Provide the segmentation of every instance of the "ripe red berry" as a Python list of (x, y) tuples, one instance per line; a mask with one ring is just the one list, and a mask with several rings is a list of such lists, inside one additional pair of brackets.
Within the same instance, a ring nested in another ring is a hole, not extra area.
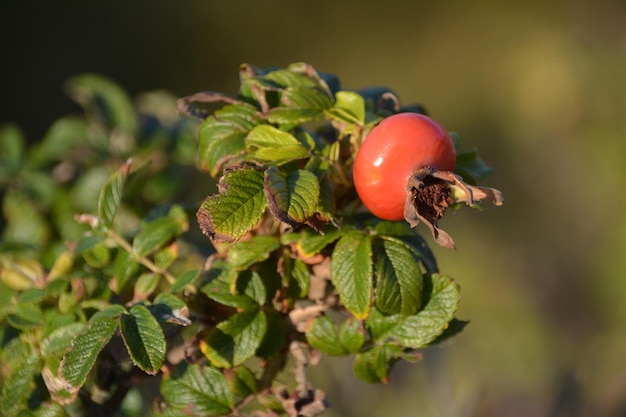
[(409, 177), (421, 168), (428, 167), (434, 170), (453, 171), (456, 160), (454, 145), (446, 129), (429, 117), (415, 113), (400, 113), (385, 118), (370, 132), (363, 142), (356, 156), (353, 173), (356, 190), (364, 205), (377, 217), (387, 220), (400, 220), (404, 218), (404, 207), (407, 196), (406, 188)]

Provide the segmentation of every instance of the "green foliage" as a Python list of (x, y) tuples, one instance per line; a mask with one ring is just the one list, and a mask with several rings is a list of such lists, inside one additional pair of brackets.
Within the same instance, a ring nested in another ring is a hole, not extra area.
[[(217, 416), (260, 409), (274, 415), (318, 414), (326, 408), (323, 392), (309, 387), (305, 371), (311, 354), (354, 356), (354, 375), (368, 382), (385, 382), (397, 360), (418, 360), (422, 349), (459, 333), (466, 323), (454, 317), (460, 298), (456, 281), (439, 274), (437, 263), (425, 240), (405, 223), (380, 221), (362, 209), (351, 181), (352, 159), (366, 133), (391, 110), (367, 94), (341, 90), (336, 76), (319, 73), (307, 64), (294, 64), (284, 69), (261, 70), (242, 65), (239, 94), (201, 93), (178, 100), (178, 111), (203, 120), (171, 117), (177, 105), (174, 99), (162, 93), (146, 94), (136, 107), (117, 84), (90, 73), (68, 81), (69, 95), (84, 108), (84, 116), (67, 116), (54, 123), (41, 142), (29, 146), (15, 125), (0, 129), (0, 175), (4, 227), (0, 249), (0, 360), (0, 408), (3, 414), (74, 416), (119, 409), (122, 400), (140, 377), (160, 380), (160, 393), (150, 400), (156, 416)], [(472, 182), (491, 172), (474, 151), (459, 150), (459, 175)], [(202, 202), (189, 200), (195, 183), (217, 188)], [(277, 375), (293, 371), (297, 387), (282, 386)], [(211, 114), (199, 107), (203, 103), (224, 103)], [(195, 212), (203, 237), (189, 222)], [(170, 109), (170, 116), (151, 110), (163, 106)]]

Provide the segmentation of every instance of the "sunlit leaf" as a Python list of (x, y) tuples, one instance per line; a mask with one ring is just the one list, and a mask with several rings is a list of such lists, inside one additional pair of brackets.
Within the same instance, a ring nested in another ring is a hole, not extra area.
[(300, 159), (306, 157), (309, 153), (308, 149), (292, 135), (269, 125), (258, 125), (250, 131), (245, 140), (247, 149), (251, 151), (249, 157), (262, 162), (272, 162), (277, 165), (280, 165), (290, 161)]
[(307, 342), (314, 348), (325, 354), (332, 356), (340, 356), (345, 355), (349, 352), (344, 347), (340, 340), (335, 324), (332, 319), (325, 316), (314, 318), (310, 324), (305, 334)]
[(273, 167), (269, 167), (265, 173), (265, 193), (267, 200), (268, 208), (274, 217), (283, 222), (295, 227), (307, 223), (313, 217), (317, 209), (320, 190), (318, 178), (311, 172), (306, 170), (297, 170), (286, 174)]
[(243, 240), (233, 243), (229, 249), (228, 253), (228, 257), (233, 266), (238, 270), (244, 270), (249, 268), (252, 264), (260, 262), (268, 258), (271, 253), (279, 247), (278, 239), (272, 236), (257, 235), (248, 240)]
[(238, 101), (238, 104), (228, 105), (217, 111), (213, 115), (206, 118), (199, 129), (199, 155), (201, 168), (208, 171), (215, 178), (227, 162), (241, 155), (245, 148), (245, 139), (252, 127), (265, 122), (255, 106)]
[(203, 202), (197, 214), (199, 224), (204, 234), (218, 242), (231, 242), (239, 239), (257, 224), (267, 207), (263, 186), (264, 176), (262, 171), (250, 168), (228, 171), (220, 180), (219, 187), (221, 193), (209, 197)]
[(336, 245), (332, 255), (331, 266), (331, 279), (345, 307), (360, 319), (367, 317), (371, 306), (373, 282), (372, 275), (372, 245), (369, 235), (353, 230), (344, 233)]

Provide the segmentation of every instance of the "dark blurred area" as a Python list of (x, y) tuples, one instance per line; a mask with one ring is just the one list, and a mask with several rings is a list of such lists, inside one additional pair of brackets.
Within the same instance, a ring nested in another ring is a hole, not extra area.
[(38, 141), (56, 118), (80, 110), (63, 93), (63, 81), (78, 73), (93, 72), (110, 77), (132, 94), (160, 88), (181, 96), (204, 90), (236, 92), (240, 63), (278, 67), (299, 61), (309, 62), (319, 70), (338, 74), (347, 90), (382, 84), (394, 89), (404, 103), (419, 102), (450, 130), (458, 131), (466, 148), (478, 147), (483, 158), (497, 170), (484, 184), (501, 189), (507, 200), (504, 207), (450, 212), (442, 224), (457, 242), (457, 251), (436, 249), (442, 272), (459, 280), (463, 296), (459, 318), (472, 321), (463, 333), (445, 345), (426, 351), (423, 363), (399, 365), (387, 386), (370, 386), (355, 380), (348, 361), (331, 359), (311, 371), (320, 388), (327, 391), (332, 406), (327, 416), (397, 415), (444, 416), (626, 416), (626, 242), (625, 199), (621, 193), (626, 171), (626, 3), (617, 0), (432, 2), (388, 0), (294, 2), (285, 0), (259, 2), (83, 1), (25, 1), (0, 4), (0, 35), (2, 62), (0, 123), (18, 123), (30, 141)]

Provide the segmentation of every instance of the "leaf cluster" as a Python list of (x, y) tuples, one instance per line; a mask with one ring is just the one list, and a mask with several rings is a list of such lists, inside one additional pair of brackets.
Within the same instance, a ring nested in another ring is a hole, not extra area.
[[(387, 382), (393, 365), (400, 360), (417, 361), (425, 348), (460, 332), (467, 323), (454, 317), (461, 297), (456, 281), (440, 273), (435, 257), (422, 236), (403, 222), (382, 222), (363, 209), (351, 179), (352, 160), (367, 132), (387, 115), (401, 111), (424, 111), (420, 106), (402, 108), (392, 90), (377, 88), (355, 91), (342, 90), (338, 78), (300, 62), (284, 68), (258, 69), (246, 64), (240, 68), (240, 89), (234, 96), (208, 91), (176, 100), (163, 93), (144, 94), (133, 103), (116, 84), (90, 73), (68, 81), (68, 94), (84, 108), (84, 115), (62, 118), (53, 125), (40, 143), (29, 147), (17, 128), (9, 125), (0, 131), (3, 228), (0, 250), (0, 356), (5, 365), (0, 371), (0, 410), (3, 415), (41, 415), (70, 416), (132, 409), (129, 393), (141, 394), (157, 416), (216, 416), (255, 412), (268, 416), (317, 415), (327, 407), (323, 391), (309, 385), (305, 370), (324, 356), (352, 356), (355, 376), (368, 382)], [(457, 173), (470, 183), (491, 172), (475, 153), (458, 150)], [(194, 183), (218, 187), (200, 203), (189, 200), (185, 191)], [(150, 396), (136, 388), (137, 381), (156, 379), (159, 392)], [(194, 213), (204, 236), (195, 236)], [(173, 116), (176, 105), (179, 112), (202, 120)], [(291, 377), (291, 383), (279, 381), (279, 375)]]

